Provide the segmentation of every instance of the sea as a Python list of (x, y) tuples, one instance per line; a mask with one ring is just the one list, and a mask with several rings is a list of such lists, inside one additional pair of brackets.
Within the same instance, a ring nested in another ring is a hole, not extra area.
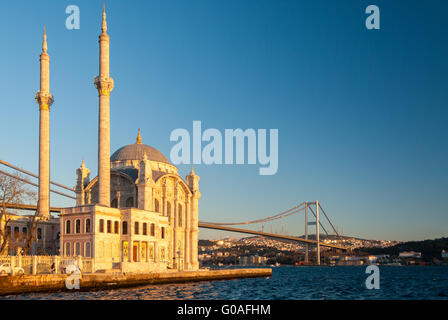
[(0, 299), (43, 300), (51, 299), (56, 300), (114, 300), (118, 299), (147, 300), (192, 300), (293, 300), (363, 300), (367, 299), (384, 300), (448, 300), (448, 266), (379, 266), (379, 289), (367, 289), (366, 280), (371, 273), (366, 273), (366, 267), (358, 266), (322, 267), (312, 266), (280, 266), (272, 268), (272, 276), (265, 278), (251, 278), (230, 280), (206, 281), (178, 284), (147, 285), (139, 287), (85, 292), (74, 291), (50, 293), (39, 293), (5, 296)]

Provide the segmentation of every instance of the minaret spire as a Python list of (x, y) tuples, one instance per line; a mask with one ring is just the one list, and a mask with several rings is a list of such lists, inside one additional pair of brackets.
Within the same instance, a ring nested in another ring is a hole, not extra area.
[(39, 106), (40, 113), (39, 128), (39, 216), (44, 219), (50, 219), (50, 142), (49, 144), (50, 137), (49, 114), (50, 108), (54, 101), (52, 94), (50, 92), (50, 74), (49, 67), (50, 59), (47, 50), (47, 46), (46, 31), (44, 26), (42, 49), (42, 52), (40, 56), (40, 89), (35, 96), (35, 99)]
[(43, 34), (43, 40), (42, 49), (42, 53), (47, 53), (47, 45), (46, 30), (44, 25)]
[(107, 34), (107, 24), (106, 17), (105, 4), (103, 4), (103, 8), (102, 23), (102, 32), (103, 34)]
[(99, 97), (99, 111), (98, 134), (98, 193), (99, 195), (98, 200), (99, 204), (106, 206), (110, 206), (110, 93), (114, 87), (114, 83), (109, 74), (109, 46), (110, 40), (108, 34), (106, 33), (107, 29), (105, 7), (104, 5), (103, 8), (102, 31), (99, 37), (99, 47), (100, 51), (99, 64), (99, 75), (95, 77), (95, 86), (98, 91)]

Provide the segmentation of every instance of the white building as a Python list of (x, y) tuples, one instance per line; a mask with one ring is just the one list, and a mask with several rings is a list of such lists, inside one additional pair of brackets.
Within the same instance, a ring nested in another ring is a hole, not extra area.
[(421, 258), (421, 254), (420, 252), (410, 251), (399, 252), (399, 258)]

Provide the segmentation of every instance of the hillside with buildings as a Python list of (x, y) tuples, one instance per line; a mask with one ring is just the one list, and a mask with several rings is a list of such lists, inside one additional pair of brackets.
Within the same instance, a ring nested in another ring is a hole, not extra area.
[[(349, 249), (346, 253), (336, 252), (330, 249), (321, 247), (322, 263), (329, 265), (359, 265), (368, 264), (413, 265), (440, 264), (445, 263), (448, 257), (447, 251), (448, 247), (447, 238), (432, 240), (405, 242), (382, 240), (370, 240), (344, 236), (339, 237), (331, 236), (322, 236), (321, 241), (344, 246)], [(229, 238), (221, 240), (199, 240), (199, 259), (202, 266), (227, 265), (298, 265), (303, 264), (305, 255), (305, 244), (293, 241), (279, 240), (256, 236), (239, 239)], [(310, 245), (310, 261), (312, 261), (315, 248)]]

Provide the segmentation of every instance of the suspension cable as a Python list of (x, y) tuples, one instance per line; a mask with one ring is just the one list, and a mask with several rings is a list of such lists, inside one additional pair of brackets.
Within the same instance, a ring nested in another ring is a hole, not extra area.
[[(36, 187), (40, 187), (36, 184), (26, 179), (22, 178), (16, 176), (1, 170), (0, 169), (0, 174), (3, 174), (10, 177), (21, 181), (28, 184), (32, 185)], [(76, 198), (72, 196), (52, 189), (50, 189), (50, 193), (51, 192), (70, 198), (76, 200)]]
[[(31, 176), (35, 178), (39, 178), (40, 177), (30, 172), (15, 166), (5, 161), (0, 159), (0, 163), (13, 169), (19, 171), (23, 173)], [(72, 192), (74, 192), (75, 191), (71, 188), (64, 185), (60, 184), (56, 182), (50, 181), (50, 183), (57, 186), (68, 190)]]
[[(305, 202), (303, 202), (298, 205), (290, 209), (274, 215), (261, 219), (251, 221), (232, 223), (225, 223), (205, 222), (200, 221), (202, 222), (200, 223), (205, 223), (209, 224), (220, 225), (224, 226), (225, 225), (241, 225), (258, 223), (270, 221), (279, 219), (299, 212), (303, 210), (304, 210), (305, 207), (298, 209), (296, 208), (299, 208), (305, 204)], [(298, 210), (294, 211), (292, 211), (296, 209)]]

